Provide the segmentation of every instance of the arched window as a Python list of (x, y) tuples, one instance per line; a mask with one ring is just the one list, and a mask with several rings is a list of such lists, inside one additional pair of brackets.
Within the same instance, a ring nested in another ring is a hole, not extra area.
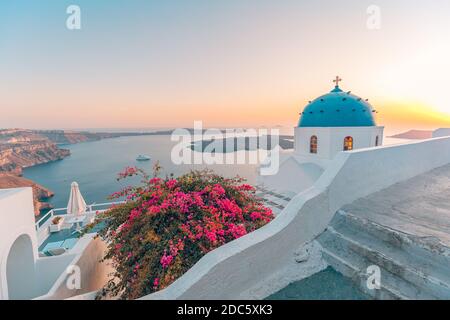
[(344, 147), (343, 149), (344, 151), (353, 150), (353, 138), (351, 136), (347, 136), (346, 138), (345, 136), (344, 143)]
[(311, 136), (310, 141), (310, 153), (315, 154), (317, 153), (318, 144), (318, 140), (317, 136), (313, 135), (315, 136)]
[(379, 136), (376, 136), (375, 145), (376, 146), (380, 145), (379, 144)]

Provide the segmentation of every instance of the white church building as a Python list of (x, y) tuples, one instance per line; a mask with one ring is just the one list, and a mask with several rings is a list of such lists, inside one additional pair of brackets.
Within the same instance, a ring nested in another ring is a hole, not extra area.
[[(320, 161), (320, 159), (331, 160), (338, 152), (377, 146), (382, 145), (383, 133), (384, 127), (376, 125), (374, 117), (375, 109), (365, 100), (351, 93), (342, 91), (338, 84), (332, 91), (313, 100), (305, 107), (301, 115), (298, 125), (295, 129), (295, 152), (299, 155), (314, 162)], [(338, 77), (336, 82), (339, 83)]]
[(269, 188), (287, 191), (299, 192), (312, 185), (324, 171), (332, 160), (339, 152), (381, 146), (383, 142), (384, 126), (377, 126), (374, 115), (377, 111), (369, 104), (368, 99), (364, 99), (353, 94), (349, 91), (344, 92), (339, 85), (341, 78), (337, 77), (334, 81), (336, 85), (330, 92), (320, 96), (308, 103), (300, 114), (300, 118), (297, 126), (294, 130), (294, 150), (283, 153), (280, 159), (280, 168), (278, 174), (274, 176), (260, 176), (260, 182)]

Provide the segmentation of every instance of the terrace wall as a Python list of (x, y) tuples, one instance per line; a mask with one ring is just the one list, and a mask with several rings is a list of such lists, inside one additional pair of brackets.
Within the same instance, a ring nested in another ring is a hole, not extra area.
[[(93, 239), (93, 234), (88, 234), (81, 238), (71, 252), (70, 256), (71, 260), (63, 270), (54, 273), (59, 276), (46, 294), (35, 299), (40, 300), (58, 300), (67, 299), (101, 289), (106, 283), (110, 274), (113, 270), (110, 264), (106, 262), (100, 262), (105, 253), (106, 245), (103, 241), (97, 238)], [(80, 288), (71, 287), (73, 277), (78, 275), (80, 276)], [(79, 268), (79, 274), (72, 266)]]

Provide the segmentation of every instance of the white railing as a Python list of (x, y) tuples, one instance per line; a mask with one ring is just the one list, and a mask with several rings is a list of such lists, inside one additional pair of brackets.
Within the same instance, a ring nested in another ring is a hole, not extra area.
[[(57, 209), (52, 209), (43, 216), (37, 221), (35, 223), (35, 227), (38, 237), (38, 243), (42, 243), (48, 235), (48, 228), (54, 216), (58, 216), (67, 215), (67, 208), (55, 208)], [(105, 211), (115, 205), (122, 204), (126, 201), (119, 201), (117, 202), (110, 202), (97, 204), (95, 203), (87, 206), (86, 214), (91, 214), (95, 212), (101, 212)]]
[(38, 231), (43, 224), (48, 220), (58, 214), (55, 213), (62, 211), (67, 211), (67, 208), (59, 208), (57, 209), (52, 209), (49, 211), (36, 222), (35, 225), (36, 230)]

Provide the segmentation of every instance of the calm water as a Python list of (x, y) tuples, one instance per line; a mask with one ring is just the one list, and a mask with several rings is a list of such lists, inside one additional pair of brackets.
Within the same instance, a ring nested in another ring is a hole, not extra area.
[[(171, 174), (180, 175), (192, 169), (210, 168), (218, 173), (229, 177), (237, 175), (247, 178), (249, 183), (255, 183), (257, 170), (256, 165), (213, 165), (209, 166), (179, 165), (174, 165), (171, 160), (171, 149), (177, 142), (170, 141), (170, 136), (142, 136), (138, 137), (123, 137), (63, 146), (71, 151), (71, 156), (63, 160), (36, 166), (24, 170), (24, 176), (46, 187), (55, 192), (55, 196), (49, 202), (56, 208), (67, 207), (71, 181), (78, 181), (80, 189), (88, 204), (107, 202), (107, 196), (130, 184), (138, 183), (139, 179), (128, 179), (120, 182), (116, 181), (117, 173), (121, 171), (127, 166), (137, 166), (144, 169), (150, 174), (155, 161), (159, 161), (163, 168), (162, 175)], [(140, 154), (149, 155), (153, 160), (145, 162), (139, 162), (134, 159)]]
[[(55, 208), (66, 207), (69, 195), (71, 181), (77, 181), (88, 204), (106, 202), (109, 195), (125, 186), (139, 182), (139, 178), (116, 182), (117, 173), (121, 171), (127, 166), (137, 166), (151, 173), (155, 161), (159, 161), (163, 168), (162, 175), (171, 174), (180, 175), (192, 169), (210, 168), (218, 173), (229, 177), (239, 175), (247, 179), (249, 183), (256, 183), (257, 165), (213, 165), (209, 166), (179, 165), (174, 165), (171, 160), (171, 149), (177, 142), (170, 141), (170, 135), (157, 136), (124, 137), (62, 146), (71, 150), (71, 156), (63, 160), (36, 166), (24, 170), (24, 176), (46, 187), (55, 192), (55, 196), (49, 201)], [(145, 162), (139, 162), (134, 159), (140, 154), (149, 155), (153, 160)], [(384, 142), (386, 145), (406, 142), (403, 140), (386, 138)]]

